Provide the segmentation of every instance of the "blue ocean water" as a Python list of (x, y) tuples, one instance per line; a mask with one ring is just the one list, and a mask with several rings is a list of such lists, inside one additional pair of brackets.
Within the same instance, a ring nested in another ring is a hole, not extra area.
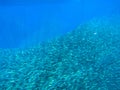
[(57, 36), (62, 35), (74, 29), (80, 24), (90, 20), (91, 19), (97, 17), (109, 16), (116, 15), (116, 14), (119, 15), (120, 13), (120, 5), (119, 7), (120, 1), (118, 0), (89, 0), (91, 1), (85, 0), (9, 0), (1, 0), (0, 3), (0, 47), (3, 48), (9, 48), (28, 47), (33, 46), (40, 43), (41, 41), (45, 41), (56, 37)]
[(120, 5), (120, 0), (58, 0), (7, 0), (2, 1), (2, 0), (0, 2), (0, 90), (120, 90)]

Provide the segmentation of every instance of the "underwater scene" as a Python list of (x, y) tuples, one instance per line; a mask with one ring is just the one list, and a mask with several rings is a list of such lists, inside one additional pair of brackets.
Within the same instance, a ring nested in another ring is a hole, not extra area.
[(120, 0), (0, 0), (0, 90), (120, 90)]

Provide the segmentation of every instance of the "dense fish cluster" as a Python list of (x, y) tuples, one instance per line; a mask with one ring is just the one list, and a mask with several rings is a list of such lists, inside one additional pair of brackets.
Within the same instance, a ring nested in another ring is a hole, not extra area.
[(103, 19), (95, 19), (91, 20), (91, 21), (79, 26), (77, 29), (70, 32), (63, 36), (62, 36), (50, 41), (42, 43), (39, 46), (31, 48), (23, 49), (0, 49), (0, 90), (120, 90), (120, 23), (113, 19), (107, 19), (101, 18)]

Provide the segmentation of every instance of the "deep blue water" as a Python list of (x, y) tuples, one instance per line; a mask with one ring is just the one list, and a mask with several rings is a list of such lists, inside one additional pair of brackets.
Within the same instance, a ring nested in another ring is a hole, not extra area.
[(107, 17), (114, 15), (119, 15), (120, 13), (120, 1), (118, 0), (38, 0), (9, 0), (0, 0), (0, 48), (12, 48), (25, 47), (29, 47), (37, 44), (41, 42), (41, 41), (45, 41), (56, 37), (60, 35), (62, 35), (74, 29), (80, 24), (85, 22), (93, 18), (98, 17), (109, 16)]
[[(120, 90), (120, 0), (0, 0), (0, 90)], [(40, 42), (50, 40), (54, 39), (53, 41), (44, 43)], [(61, 38), (53, 39), (60, 36), (62, 36)], [(69, 35), (65, 33), (70, 32)], [(33, 48), (25, 48), (26, 47), (31, 47)], [(18, 48), (16, 49), (10, 49), (12, 48)], [(35, 48), (32, 47), (36, 46)], [(24, 48), (26, 49), (20, 49)]]

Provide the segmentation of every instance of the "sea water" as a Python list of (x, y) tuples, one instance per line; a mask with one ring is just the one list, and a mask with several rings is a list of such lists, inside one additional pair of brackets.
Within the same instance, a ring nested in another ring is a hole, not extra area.
[(9, 1), (5, 0), (0, 2), (0, 90), (120, 90), (120, 28), (120, 4), (119, 0), (57, 0), (13, 0)]

